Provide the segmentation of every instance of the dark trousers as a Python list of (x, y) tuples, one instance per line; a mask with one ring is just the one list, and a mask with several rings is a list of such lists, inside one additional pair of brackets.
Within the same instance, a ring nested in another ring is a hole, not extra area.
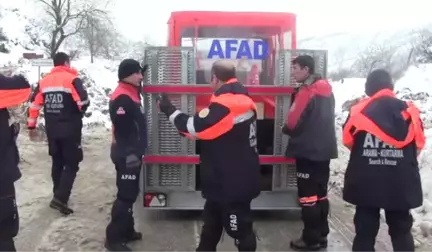
[(54, 197), (58, 200), (65, 204), (67, 204), (69, 200), (73, 186), (77, 173), (79, 170), (79, 164), (83, 159), (83, 152), (81, 146), (81, 138), (67, 138), (65, 139), (48, 139), (49, 153), (52, 158), (52, 173), (53, 189)]
[(106, 238), (109, 243), (121, 243), (126, 241), (135, 231), (134, 227), (133, 206), (139, 194), (139, 178), (141, 169), (141, 165), (137, 165), (136, 167), (126, 167), (125, 159), (115, 160), (116, 175), (117, 195), (112, 207), (111, 216), (111, 220), (106, 229)]
[[(375, 251), (374, 245), (380, 226), (380, 208), (375, 208), (363, 207), (357, 206), (354, 220), (356, 235), (353, 242), (352, 251)], [(385, 210), (385, 214), (386, 222), (389, 228), (388, 230), (392, 243), (394, 251), (414, 251), (414, 240), (411, 231), (413, 220), (409, 210), (401, 211), (395, 211)]]
[(330, 160), (326, 161), (315, 161), (304, 159), (296, 159), (298, 196), (302, 210), (302, 220), (304, 224), (304, 228), (302, 234), (302, 238), (306, 244), (311, 245), (319, 243), (322, 239), (326, 238), (329, 233), (328, 214), (329, 214), (328, 185), (330, 173)]
[(224, 229), (231, 238), (235, 239), (236, 245), (239, 251), (255, 251), (257, 246), (256, 241), (256, 237), (253, 228), (253, 218), (251, 208), (251, 201), (227, 204), (221, 204), (207, 200), (204, 207), (203, 216), (204, 225), (203, 225), (200, 238), (200, 242), (196, 251), (216, 251), (217, 245), (219, 242)]
[(18, 234), (19, 228), (19, 218), (18, 211), (16, 203), (15, 194), (15, 189), (13, 183), (5, 183), (0, 186), (0, 251), (16, 251), (13, 238)]

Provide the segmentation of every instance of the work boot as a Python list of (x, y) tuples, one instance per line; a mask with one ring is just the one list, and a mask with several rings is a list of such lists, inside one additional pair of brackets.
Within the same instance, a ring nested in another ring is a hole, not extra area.
[(112, 243), (107, 242), (109, 241), (105, 241), (104, 247), (109, 251), (119, 251), (128, 252), (133, 250), (125, 244), (127, 243), (122, 242)]
[(255, 233), (256, 232), (253, 232), (241, 239), (234, 239), (234, 245), (237, 247), (238, 251), (256, 251), (257, 245), (257, 237)]
[(126, 242), (132, 242), (142, 240), (142, 234), (141, 232), (133, 231), (133, 232), (126, 236)]
[(312, 244), (308, 244), (301, 238), (298, 239), (293, 241), (291, 241), (290, 246), (293, 250), (300, 251), (316, 251), (321, 249), (321, 241), (320, 243)]
[(53, 209), (57, 210), (61, 213), (65, 215), (69, 215), (75, 212), (70, 208), (69, 208), (67, 204), (63, 203), (60, 201), (54, 198), (53, 198), (50, 203), (50, 207)]

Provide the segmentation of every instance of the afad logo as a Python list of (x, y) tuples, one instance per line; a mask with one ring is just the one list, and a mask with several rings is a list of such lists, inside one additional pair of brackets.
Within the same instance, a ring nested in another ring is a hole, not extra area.
[(265, 41), (261, 40), (256, 40), (251, 43), (247, 40), (224, 40), (224, 44), (219, 40), (213, 40), (207, 57), (209, 59), (215, 58), (226, 59), (248, 59), (263, 60), (267, 58), (269, 54), (269, 46)]

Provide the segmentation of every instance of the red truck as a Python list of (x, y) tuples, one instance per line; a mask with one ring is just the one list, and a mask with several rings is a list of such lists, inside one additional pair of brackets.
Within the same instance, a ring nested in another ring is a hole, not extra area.
[(298, 208), (296, 185), (296, 172), (294, 160), (285, 158), (283, 154), (289, 139), (280, 132), (291, 104), (291, 96), (295, 84), (291, 76), (291, 59), (302, 54), (309, 54), (315, 58), (317, 71), (325, 77), (327, 69), (327, 51), (319, 50), (296, 50), (296, 15), (289, 13), (183, 11), (172, 13), (168, 23), (168, 47), (150, 47), (146, 49), (144, 63), (149, 65), (143, 89), (144, 97), (144, 105), (147, 117), (149, 141), (148, 152), (144, 159), (144, 166), (142, 180), (143, 204), (146, 209), (171, 209), (182, 210), (203, 209), (204, 201), (201, 194), (199, 157), (200, 151), (200, 142), (181, 137), (164, 115), (160, 113), (156, 105), (156, 96), (160, 93), (168, 93), (176, 107), (192, 115), (207, 105), (213, 91), (209, 85), (211, 76), (210, 71), (212, 63), (221, 58), (233, 60), (237, 65), (237, 74), (240, 81), (246, 85), (258, 108), (257, 134), (261, 165), (262, 181), (262, 194), (252, 202), (252, 209), (277, 210)]

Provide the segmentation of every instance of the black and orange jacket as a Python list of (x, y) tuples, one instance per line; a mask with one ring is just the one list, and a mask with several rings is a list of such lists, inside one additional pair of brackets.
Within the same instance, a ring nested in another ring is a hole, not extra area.
[(393, 210), (406, 210), (421, 206), (422, 202), (422, 191), (417, 156), (424, 147), (425, 143), (425, 138), (419, 109), (411, 102), (406, 102), (398, 99), (390, 89), (383, 89), (371, 97), (362, 100), (351, 108), (349, 116), (343, 127), (343, 144), (351, 150), (350, 158), (345, 176), (343, 196), (346, 201), (356, 205)]
[(206, 198), (213, 201), (224, 202), (247, 201), (257, 197), (260, 191), (260, 173), (259, 158), (257, 150), (256, 105), (249, 96), (246, 88), (235, 79), (229, 81), (217, 90), (213, 95), (208, 106), (194, 115), (190, 116), (177, 110), (169, 116), (169, 119), (181, 133), (199, 140), (201, 165), (200, 170), (202, 182), (203, 193)]
[(31, 104), (29, 109), (28, 126), (29, 129), (35, 128), (40, 111), (43, 106), (44, 110), (45, 122), (48, 137), (59, 138), (81, 136), (82, 124), (82, 118), (90, 103), (88, 97), (88, 95), (80, 78), (78, 78), (78, 72), (74, 69), (64, 66), (57, 66), (52, 69), (50, 73), (46, 74), (35, 89), (31, 99)]
[(11, 118), (7, 108), (14, 107), (28, 101), (31, 91), (30, 83), (22, 76), (6, 77), (0, 74), (0, 196), (6, 196), (2, 194), (3, 192), (2, 185), (7, 187), (20, 178), (21, 174), (18, 168), (19, 158), (18, 149), (16, 144), (13, 126), (13, 118)]
[(331, 86), (328, 81), (316, 75), (311, 75), (302, 85), (297, 93), (292, 96), (294, 100), (286, 117), (286, 121), (282, 129), (283, 133), (289, 135), (289, 140), (285, 155), (290, 158), (301, 158), (316, 161), (326, 161), (332, 159), (337, 158), (337, 145), (335, 127), (335, 101)]
[(146, 120), (139, 93), (138, 87), (134, 86), (131, 84), (120, 82), (117, 88), (115, 89), (110, 98), (109, 109), (110, 116), (112, 123), (112, 140), (111, 157), (114, 161), (132, 154), (136, 155), (140, 157), (145, 154), (145, 152), (147, 145), (147, 127)]

